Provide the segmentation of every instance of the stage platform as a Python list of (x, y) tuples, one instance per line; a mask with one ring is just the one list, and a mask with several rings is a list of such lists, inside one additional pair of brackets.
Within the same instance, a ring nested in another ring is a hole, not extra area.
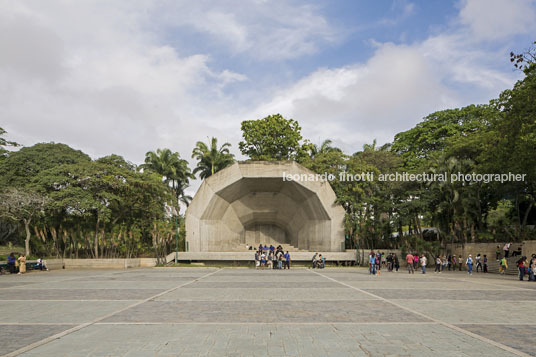
[[(255, 250), (250, 251), (230, 252), (178, 252), (178, 258), (179, 262), (204, 261), (254, 261)], [(346, 261), (356, 261), (356, 250), (348, 250), (344, 252), (323, 252), (319, 251), (318, 253), (325, 257), (327, 261), (337, 261), (341, 262)], [(291, 261), (297, 262), (298, 261), (311, 261), (315, 252), (305, 252), (301, 251), (299, 252), (290, 252), (291, 257)], [(175, 260), (175, 253), (170, 253), (167, 257), (168, 262)]]

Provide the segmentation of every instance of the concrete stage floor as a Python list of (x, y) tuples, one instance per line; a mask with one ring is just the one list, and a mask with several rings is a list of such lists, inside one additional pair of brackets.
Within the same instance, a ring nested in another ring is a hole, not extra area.
[(108, 271), (100, 270), (34, 272), (24, 275), (0, 275), (0, 354), (34, 356), (373, 356), (391, 355), (418, 356), (508, 356), (536, 354), (536, 282), (519, 282), (513, 277), (476, 274), (470, 276), (462, 272), (435, 274), (384, 273), (380, 276), (371, 276), (362, 268), (328, 268), (323, 270), (295, 269), (288, 271), (260, 271), (242, 268), (148, 268)]

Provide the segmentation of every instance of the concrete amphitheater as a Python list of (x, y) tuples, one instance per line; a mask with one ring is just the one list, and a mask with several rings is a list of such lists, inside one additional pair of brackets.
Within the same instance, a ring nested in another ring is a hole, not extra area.
[[(329, 183), (325, 180), (318, 179), (313, 172), (294, 162), (267, 162), (247, 161), (236, 163), (206, 179), (199, 188), (186, 212), (186, 239), (188, 253), (217, 252), (244, 252), (246, 244), (255, 247), (261, 244), (276, 246), (280, 244), (287, 250), (295, 252), (344, 252), (344, 209), (335, 202), (336, 196)], [(302, 179), (289, 181), (290, 176)]]

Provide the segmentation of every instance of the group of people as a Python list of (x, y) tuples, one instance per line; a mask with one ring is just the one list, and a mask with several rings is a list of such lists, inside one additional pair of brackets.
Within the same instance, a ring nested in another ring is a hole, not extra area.
[(12, 274), (24, 274), (26, 271), (26, 256), (23, 254), (19, 254), (19, 257), (15, 257), (15, 253), (12, 252), (8, 257), (8, 271)]
[(519, 277), (520, 281), (523, 281), (525, 275), (528, 275), (528, 281), (536, 281), (536, 254), (533, 254), (530, 259), (526, 259), (528, 258), (526, 256), (522, 256), (516, 263), (519, 271)]
[(312, 268), (314, 269), (316, 268), (321, 269), (325, 268), (325, 257), (320, 254), (317, 252), (316, 252), (313, 257), (312, 260)]
[[(461, 272), (464, 263), (467, 268), (468, 274), (472, 275), (473, 267), (475, 267), (476, 271), (480, 271), (486, 273), (488, 272), (488, 260), (487, 255), (482, 255), (479, 253), (474, 259), (471, 253), (464, 261), (461, 256), (452, 255), (444, 256), (436, 256), (434, 263), (435, 263), (435, 273), (440, 273), (446, 270), (450, 271), (454, 271), (458, 268)], [(408, 253), (406, 256), (406, 264), (408, 273), (413, 274), (420, 266), (422, 274), (426, 274), (426, 268), (428, 264), (428, 258), (423, 254), (413, 253)]]
[(396, 253), (392, 253), (386, 254), (382, 252), (377, 252), (371, 251), (369, 255), (369, 273), (373, 275), (379, 274), (381, 270), (382, 265), (387, 266), (388, 272), (394, 272), (392, 271), (398, 272), (400, 267), (398, 257)]
[[(26, 273), (27, 269), (26, 265), (27, 259), (24, 254), (18, 254), (19, 256), (17, 258), (15, 253), (12, 252), (8, 257), (7, 264), (8, 268), (6, 269), (12, 274), (22, 274)], [(30, 266), (30, 268), (42, 270), (48, 270), (47, 266), (45, 261), (39, 258), (35, 264)]]
[(255, 251), (254, 260), (255, 258), (255, 269), (290, 269), (291, 258), (289, 252), (284, 252), (282, 247), (280, 244), (277, 248), (272, 245), (268, 246), (261, 244)]

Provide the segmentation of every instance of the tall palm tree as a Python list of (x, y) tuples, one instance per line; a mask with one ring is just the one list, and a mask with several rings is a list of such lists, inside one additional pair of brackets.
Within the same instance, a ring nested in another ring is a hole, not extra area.
[(157, 149), (155, 153), (151, 151), (146, 153), (145, 162), (142, 166), (145, 169), (159, 174), (163, 177), (164, 181), (170, 188), (176, 198), (177, 208), (180, 202), (184, 203), (189, 202), (185, 193), (185, 189), (188, 187), (189, 179), (194, 177), (189, 168), (186, 160), (180, 158), (180, 154), (169, 149)]
[(311, 144), (309, 151), (309, 156), (313, 159), (320, 154), (324, 154), (337, 151), (341, 151), (340, 149), (335, 147), (331, 146), (333, 140), (327, 139), (322, 142), (320, 146), (315, 144)]
[(234, 155), (230, 153), (229, 149), (231, 145), (230, 143), (225, 143), (218, 148), (217, 138), (212, 137), (207, 145), (205, 142), (198, 141), (192, 153), (192, 157), (198, 160), (197, 167), (193, 170), (193, 175), (200, 171), (199, 178), (204, 179), (230, 165), (234, 162)]

